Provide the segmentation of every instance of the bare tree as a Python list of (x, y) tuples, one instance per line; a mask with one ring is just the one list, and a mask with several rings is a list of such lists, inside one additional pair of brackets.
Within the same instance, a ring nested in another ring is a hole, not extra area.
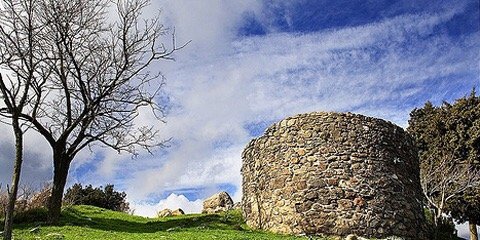
[(32, 186), (33, 185), (23, 183), (19, 185), (19, 187), (17, 195), (17, 200), (16, 200), (14, 212), (23, 212), (29, 209), (29, 204), (36, 191), (35, 190)]
[(23, 141), (24, 131), (29, 128), (22, 119), (23, 112), (28, 112), (29, 104), (35, 104), (36, 100), (31, 93), (33, 91), (32, 86), (37, 86), (42, 83), (37, 81), (38, 77), (38, 71), (42, 71), (40, 57), (43, 53), (38, 51), (38, 40), (42, 27), (41, 22), (36, 21), (34, 12), (35, 6), (35, 0), (22, 1), (16, 0), (1, 0), (2, 14), (0, 17), (0, 66), (9, 72), (5, 76), (0, 73), (0, 98), (1, 96), (0, 113), (1, 121), (12, 126), (15, 138), (15, 153), (14, 166), (11, 185), (7, 186), (8, 198), (8, 202), (5, 213), (4, 239), (11, 239), (13, 219), (13, 214), (16, 202), (23, 158)]
[[(172, 47), (167, 47), (159, 42), (159, 38), (167, 33), (166, 29), (160, 24), (158, 16), (152, 19), (142, 19), (142, 10), (149, 5), (150, 0), (120, 0), (116, 1), (104, 0), (38, 0), (34, 13), (35, 19), (44, 24), (38, 50), (42, 57), (33, 62), (42, 62), (41, 67), (40, 84), (31, 84), (36, 101), (32, 102), (28, 111), (20, 112), (19, 118), (31, 124), (33, 128), (41, 134), (52, 148), (54, 168), (53, 186), (49, 204), (49, 221), (54, 224), (60, 216), (62, 198), (70, 164), (80, 151), (97, 143), (121, 152), (127, 152), (137, 155), (139, 147), (149, 151), (155, 147), (163, 146), (165, 142), (158, 140), (158, 133), (152, 125), (139, 125), (135, 121), (142, 107), (149, 107), (160, 121), (164, 116), (163, 108), (154, 101), (165, 80), (160, 72), (150, 71), (149, 66), (156, 61), (173, 59), (172, 54), (186, 45), (176, 46), (174, 34), (172, 34)], [(117, 14), (116, 22), (108, 17), (112, 6)]]
[[(13, 219), (13, 215), (16, 201), (23, 159), (23, 135), (24, 133), (22, 129), (19, 117), (19, 113), (24, 104), (21, 100), (18, 104), (9, 100), (16, 100), (18, 96), (14, 96), (11, 98), (3, 98), (4, 102), (8, 105), (7, 110), (1, 112), (11, 114), (11, 124), (13, 128), (15, 137), (15, 152), (14, 167), (12, 177), (12, 182), (9, 188), (7, 185), (8, 202), (6, 206), (5, 215), (5, 223), (3, 237), (7, 240), (11, 239)], [(0, 75), (0, 82), (3, 88), (4, 84), (2, 75)], [(8, 95), (7, 91), (2, 91), (3, 96)]]
[(469, 165), (454, 163), (458, 161), (452, 161), (452, 156), (444, 155), (437, 162), (438, 158), (433, 161), (427, 161), (422, 162), (420, 178), (423, 192), (429, 206), (434, 214), (434, 223), (437, 224), (444, 214), (447, 214), (446, 207), (450, 200), (461, 195), (467, 190), (480, 188), (480, 171), (477, 169), (473, 169), (468, 166)]

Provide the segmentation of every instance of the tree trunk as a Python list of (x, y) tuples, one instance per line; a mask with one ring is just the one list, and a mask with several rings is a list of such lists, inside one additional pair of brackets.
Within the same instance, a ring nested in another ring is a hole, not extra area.
[(62, 204), (63, 195), (68, 173), (69, 169), (70, 161), (63, 152), (59, 152), (54, 150), (54, 173), (52, 190), (48, 206), (48, 222), (51, 224), (57, 224), (60, 217)]
[(469, 221), (470, 236), (470, 240), (478, 240), (478, 236), (476, 222), (474, 221)]
[(4, 240), (11, 240), (12, 238), (13, 223), (13, 219), (15, 204), (17, 197), (18, 187), (21, 173), (21, 169), (23, 160), (23, 133), (20, 127), (18, 119), (14, 117), (12, 120), (12, 125), (14, 130), (15, 138), (15, 160), (13, 173), (12, 178), (11, 188), (9, 190), (9, 194), (7, 207), (5, 215), (4, 236)]

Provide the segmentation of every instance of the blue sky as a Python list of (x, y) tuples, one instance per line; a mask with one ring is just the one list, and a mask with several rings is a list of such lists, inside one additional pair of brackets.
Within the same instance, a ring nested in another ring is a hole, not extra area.
[[(139, 214), (149, 215), (159, 208), (179, 204), (188, 211), (198, 211), (202, 199), (219, 190), (226, 190), (238, 201), (241, 196), (240, 153), (249, 140), (262, 134), (265, 128), (277, 121), (295, 114), (314, 111), (349, 111), (386, 119), (403, 127), (407, 126), (409, 112), (429, 100), (437, 104), (463, 96), (480, 83), (480, 33), (479, 4), (477, 0), (424, 1), (416, 0), (394, 1), (390, 0), (366, 1), (339, 0), (335, 1), (301, 0), (265, 1), (187, 0), (153, 1), (147, 15), (161, 10), (162, 19), (166, 26), (175, 27), (178, 42), (193, 41), (184, 49), (176, 54), (176, 62), (162, 62), (154, 67), (162, 70), (167, 79), (167, 85), (158, 101), (169, 103), (166, 124), (155, 122), (149, 115), (142, 115), (138, 123), (156, 124), (165, 138), (173, 137), (169, 148), (156, 151), (153, 155), (144, 154), (136, 159), (99, 148), (94, 153), (84, 152), (75, 160), (70, 173), (69, 184), (76, 182), (98, 185), (112, 183), (126, 192)], [(52, 175), (49, 154), (39, 137), (31, 135), (25, 166), (25, 181), (36, 182), (48, 181)], [(11, 139), (2, 139), (0, 143), (2, 164), (0, 181), (7, 182), (11, 165), (8, 161)]]
[(426, 1), (406, 0), (398, 1), (388, 0), (366, 1), (352, 1), (348, 0), (330, 1), (301, 0), (299, 1), (264, 1), (264, 7), (258, 15), (251, 12), (247, 12), (243, 25), (239, 28), (239, 34), (248, 36), (268, 34), (272, 30), (284, 32), (300, 32), (305, 33), (319, 31), (327, 29), (359, 26), (407, 14), (428, 14), (443, 12), (459, 6), (464, 7), (465, 11), (457, 15), (438, 29), (440, 31), (446, 31), (452, 36), (457, 36), (460, 34), (476, 32), (478, 23), (478, 2), (474, 1)]

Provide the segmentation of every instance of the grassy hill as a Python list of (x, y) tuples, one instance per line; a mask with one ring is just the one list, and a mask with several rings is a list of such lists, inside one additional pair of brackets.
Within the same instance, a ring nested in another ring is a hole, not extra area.
[[(209, 215), (199, 214), (192, 214), (176, 217), (171, 217), (159, 219), (153, 218), (146, 218), (108, 210), (91, 206), (75, 206), (63, 210), (61, 221), (58, 226), (45, 226), (40, 222), (31, 222), (41, 218), (41, 213), (34, 216), (23, 216), (23, 221), (27, 220), (31, 223), (15, 224), (14, 239), (117, 239), (193, 239), (292, 239), (309, 239), (306, 237), (301, 237), (285, 236), (259, 231), (250, 230), (243, 222), (241, 215), (238, 211), (231, 211), (226, 213)], [(317, 238), (321, 239), (328, 240), (323, 238)]]

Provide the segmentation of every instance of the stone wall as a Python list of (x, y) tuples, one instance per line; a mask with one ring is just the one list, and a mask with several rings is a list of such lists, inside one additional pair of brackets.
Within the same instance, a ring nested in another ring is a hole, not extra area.
[(410, 239), (424, 239), (425, 223), (420, 202), (422, 197), (419, 179), (419, 167), (417, 155), (411, 139), (403, 129), (389, 122), (383, 120), (350, 113), (310, 113), (291, 117), (277, 123), (267, 129), (264, 135), (251, 141), (242, 154), (243, 196), (242, 203), (244, 216), (249, 226), (279, 233), (300, 234), (323, 234), (343, 236), (351, 234), (367, 237), (385, 237), (394, 235)]

